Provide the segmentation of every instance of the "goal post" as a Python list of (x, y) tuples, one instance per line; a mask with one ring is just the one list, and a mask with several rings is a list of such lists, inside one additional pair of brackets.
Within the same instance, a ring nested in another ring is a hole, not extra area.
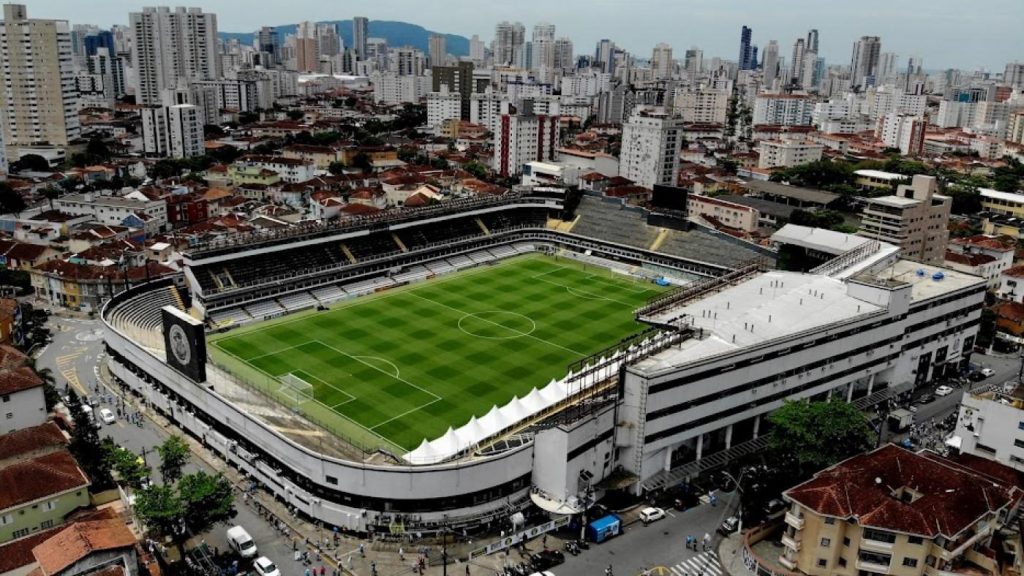
[(297, 407), (307, 402), (311, 402), (314, 400), (313, 385), (300, 377), (291, 372), (278, 378), (281, 384), (280, 391), (282, 395)]

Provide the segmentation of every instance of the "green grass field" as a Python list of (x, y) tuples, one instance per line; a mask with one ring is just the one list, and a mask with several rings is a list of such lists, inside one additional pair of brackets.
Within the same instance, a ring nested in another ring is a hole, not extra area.
[(265, 392), (275, 393), (276, 378), (291, 373), (312, 384), (315, 402), (305, 402), (300, 409), (322, 424), (332, 419), (328, 428), (365, 446), (381, 439), (399, 449), (412, 450), (423, 440), (442, 436), (449, 426), (458, 427), (490, 410), (566, 374), (569, 364), (613, 344), (641, 328), (633, 319), (633, 311), (663, 289), (656, 285), (563, 258), (531, 255), (344, 302), (325, 312), (308, 312), (254, 325), (222, 336), (211, 336), (213, 359), (237, 374), (263, 382)]

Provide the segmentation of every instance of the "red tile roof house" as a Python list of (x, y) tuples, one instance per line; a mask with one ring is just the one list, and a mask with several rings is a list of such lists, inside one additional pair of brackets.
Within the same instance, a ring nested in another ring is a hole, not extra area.
[(995, 550), (1004, 549), (996, 534), (1005, 526), (1014, 530), (1015, 550), (1021, 551), (1020, 536), (1014, 525), (1023, 494), (1016, 471), (993, 461), (967, 457), (951, 460), (929, 452), (914, 453), (891, 444), (854, 457), (819, 472), (811, 479), (783, 493), (790, 507), (785, 515), (784, 552), (778, 559), (786, 568), (810, 575), (855, 575), (865, 572), (884, 574), (1002, 574)]

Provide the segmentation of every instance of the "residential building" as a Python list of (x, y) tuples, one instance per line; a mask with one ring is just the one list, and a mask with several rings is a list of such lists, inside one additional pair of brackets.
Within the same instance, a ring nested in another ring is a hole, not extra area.
[(551, 116), (527, 114), (503, 114), (494, 135), (494, 152), (492, 166), (494, 170), (504, 177), (522, 173), (524, 163), (531, 161), (554, 161), (555, 150), (559, 142), (560, 120), (558, 116)]
[(672, 47), (665, 43), (659, 43), (654, 48), (652, 52), (651, 63), (651, 68), (653, 75), (656, 80), (662, 80), (671, 78), (673, 74), (673, 69), (674, 65), (672, 57)]
[(149, 107), (142, 109), (143, 149), (146, 155), (152, 157), (189, 158), (203, 155), (205, 151), (204, 144), (204, 121), (199, 108), (190, 104), (178, 104), (171, 106)]
[(982, 210), (1013, 217), (1024, 218), (1024, 194), (1019, 194), (1012, 192), (1006, 192), (983, 188), (979, 188), (978, 191), (981, 197), (981, 202)]
[(43, 145), (63, 147), (80, 135), (80, 127), (77, 112), (77, 94), (68, 21), (56, 20), (29, 19), (25, 5), (17, 4), (3, 4), (4, 20), (0, 24), (0, 74), (0, 109), (5, 117), (2, 126), (6, 157), (16, 158), (20, 147)]
[(82, 312), (97, 312), (110, 297), (128, 288), (155, 280), (180, 274), (180, 271), (158, 264), (150, 262), (143, 266), (125, 268), (117, 265), (77, 264), (63, 260), (50, 260), (30, 270), (31, 282), (38, 300), (49, 303), (52, 307), (59, 307)]
[(378, 103), (397, 104), (418, 102), (424, 94), (426, 85), (422, 77), (410, 75), (400, 75), (394, 72), (383, 73), (375, 72), (371, 76), (374, 93), (374, 101)]
[(703, 71), (703, 52), (697, 47), (692, 47), (684, 52), (684, 58), (683, 67), (689, 77), (694, 78)]
[(1018, 265), (1012, 266), (1002, 271), (999, 276), (999, 285), (997, 291), (998, 298), (1019, 304), (1024, 304), (1024, 265)]
[(730, 93), (725, 90), (702, 87), (696, 88), (678, 89), (675, 94), (673, 108), (674, 112), (679, 115), (683, 122), (697, 124), (722, 124), (726, 123)]
[(358, 60), (366, 60), (368, 53), (368, 18), (359, 16), (353, 18), (352, 22), (353, 30), (353, 48), (355, 49)]
[(790, 167), (820, 160), (825, 147), (821, 144), (813, 143), (798, 137), (790, 138), (784, 137), (778, 140), (763, 140), (758, 143), (758, 168), (766, 169)]
[(460, 120), (462, 107), (461, 96), (457, 92), (453, 93), (448, 91), (447, 85), (443, 85), (441, 92), (432, 92), (427, 95), (427, 126), (429, 130), (439, 131), (446, 120)]
[(749, 233), (756, 231), (761, 217), (758, 210), (748, 206), (711, 197), (690, 193), (687, 197), (687, 211), (690, 216), (703, 218), (717, 227), (722, 226)]
[(939, 195), (937, 181), (933, 176), (915, 175), (910, 184), (899, 185), (895, 195), (866, 199), (861, 216), (861, 227), (857, 234), (899, 246), (904, 257), (921, 263), (939, 266), (943, 264), (948, 242), (948, 222), (952, 202), (950, 197)]
[(429, 38), (429, 52), (428, 52), (430, 67), (447, 65), (447, 55), (446, 36), (442, 34), (431, 34)]
[[(0, 373), (0, 435), (22, 429), (42, 425), (47, 419), (47, 412), (44, 399), (43, 382), (37, 374), (30, 368), (26, 366), (13, 369), (4, 368)], [(0, 523), (1, 530), (4, 523)]]
[(316, 167), (313, 161), (302, 159), (290, 158), (282, 156), (254, 155), (245, 155), (231, 165), (237, 167), (271, 171), (279, 175), (282, 181), (292, 183), (304, 182), (314, 178)]
[(449, 92), (460, 95), (460, 119), (474, 122), (471, 118), (471, 101), (474, 91), (474, 64), (470, 61), (460, 61), (456, 66), (440, 66), (432, 67), (431, 73), (432, 83), (432, 92), (442, 92), (442, 86), (446, 86)]
[(484, 93), (472, 94), (471, 98), (470, 121), (474, 124), (485, 126), (489, 132), (495, 133), (499, 130), (502, 116), (512, 113), (511, 102), (503, 95), (489, 91)]
[(93, 520), (77, 521), (33, 548), (32, 552), (38, 564), (38, 576), (83, 576), (97, 573), (106, 576), (121, 575), (130, 576), (138, 573), (139, 560), (137, 552), (137, 539), (122, 519), (116, 517)]
[(880, 120), (875, 134), (888, 148), (898, 148), (901, 154), (907, 156), (918, 156), (923, 153), (925, 132), (927, 123), (925, 119), (917, 116), (894, 113), (888, 113)]
[(111, 53), (109, 48), (96, 48), (96, 53), (87, 56), (87, 67), (89, 74), (100, 78), (103, 92), (105, 99), (112, 101), (125, 95), (127, 91), (123, 59)]
[(857, 455), (820, 472), (807, 481), (784, 492), (782, 497), (790, 506), (784, 517), (786, 528), (781, 540), (784, 550), (778, 561), (787, 568), (811, 576), (855, 576), (861, 574), (911, 575), (969, 573), (972, 564), (988, 573), (1001, 574), (996, 558), (982, 551), (1001, 548), (993, 543), (997, 533), (1015, 517), (1021, 496), (1016, 473), (998, 464), (970, 456), (946, 459), (930, 451), (915, 453), (890, 443), (869, 453)]
[(494, 62), (496, 66), (511, 66), (525, 68), (525, 28), (520, 22), (512, 23), (504, 21), (497, 24), (495, 30), (495, 36), (492, 47)]
[(316, 25), (309, 21), (299, 22), (294, 38), (295, 70), (301, 72), (315, 72), (319, 70), (319, 58), (316, 31)]
[(0, 535), (0, 543), (23, 537), (62, 524), (67, 516), (76, 510), (90, 505), (88, 489), (90, 482), (69, 452), (62, 447), (53, 446), (40, 456), (36, 451), (38, 446), (25, 446), (19, 450), (4, 454), (5, 458), (0, 461)]
[(809, 95), (791, 94), (776, 94), (762, 93), (757, 96), (755, 100), (752, 122), (755, 125), (778, 125), (785, 126), (810, 125), (815, 104)]
[(967, 237), (956, 238), (949, 241), (945, 258), (947, 267), (959, 270), (986, 278), (990, 290), (999, 288), (1001, 275), (1013, 266), (1014, 256), (1016, 245), (1016, 239), (1005, 236), (999, 236), (980, 234)]
[(876, 84), (881, 48), (881, 39), (876, 36), (863, 36), (854, 43), (850, 66), (852, 85), (863, 89)]
[(56, 210), (73, 215), (88, 215), (101, 224), (116, 226), (124, 225), (131, 217), (141, 214), (149, 216), (158, 228), (167, 222), (166, 204), (164, 200), (151, 200), (137, 193), (127, 196), (107, 196), (90, 192), (64, 195), (53, 202)]
[(561, 37), (554, 40), (553, 69), (565, 72), (574, 69), (576, 64), (574, 53), (574, 45), (571, 39), (567, 37)]
[(662, 108), (639, 107), (623, 126), (620, 156), (619, 175), (629, 179), (638, 185), (650, 188), (657, 184), (672, 186), (676, 185), (679, 171), (679, 155), (682, 139), (682, 120), (669, 116)]
[(320, 23), (316, 25), (315, 33), (317, 44), (317, 53), (319, 58), (330, 58), (338, 55), (342, 52), (343, 44), (341, 37), (339, 36), (336, 24), (330, 23)]
[(899, 184), (905, 182), (909, 179), (906, 175), (875, 170), (862, 169), (854, 172), (855, 180), (855, 184), (863, 189), (886, 190), (895, 190)]
[(142, 12), (132, 12), (129, 17), (134, 36), (133, 63), (137, 103), (144, 105), (157, 105), (162, 103), (161, 94), (163, 90), (176, 87), (179, 80), (214, 80), (220, 78), (220, 59), (218, 55), (217, 19), (215, 14), (205, 13), (199, 8), (145, 7)]

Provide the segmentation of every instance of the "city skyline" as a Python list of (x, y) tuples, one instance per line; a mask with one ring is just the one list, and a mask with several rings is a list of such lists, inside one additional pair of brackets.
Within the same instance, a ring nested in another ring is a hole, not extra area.
[[(848, 6), (830, 6), (826, 13), (812, 0), (789, 0), (785, 10), (763, 8), (732, 0), (717, 2), (693, 0), (684, 6), (646, 0), (635, 2), (608, 1), (580, 10), (575, 0), (553, 5), (530, 0), (511, 6), (483, 6), (463, 0), (436, 0), (428, 11), (406, 0), (330, 7), (307, 0), (295, 0), (285, 5), (269, 5), (257, 11), (237, 10), (237, 4), (226, 0), (184, 3), (217, 14), (221, 32), (252, 32), (262, 26), (290, 24), (300, 21), (346, 20), (360, 14), (374, 20), (396, 20), (418, 24), (433, 31), (492, 39), (497, 21), (522, 21), (528, 28), (539, 22), (550, 22), (581, 49), (606, 37), (643, 59), (659, 41), (669, 44), (680, 53), (691, 45), (700, 47), (707, 58), (717, 56), (733, 61), (741, 25), (753, 27), (752, 43), (762, 50), (771, 39), (786, 47), (813, 27), (820, 31), (822, 55), (829, 64), (848, 64), (853, 43), (863, 35), (881, 36), (884, 51), (923, 58), (925, 69), (960, 68), (970, 70), (981, 68), (997, 73), (1008, 62), (1024, 58), (1013, 26), (1024, 19), (1024, 3), (1002, 0), (987, 5), (985, 11), (965, 13), (951, 0), (940, 0), (925, 7), (871, 0)], [(128, 13), (146, 6), (182, 4), (117, 0), (104, 0), (86, 5), (70, 0), (27, 3), (34, 17), (65, 19), (74, 24), (94, 24), (105, 27), (128, 23)], [(962, 50), (969, 42), (971, 50)], [(976, 42), (983, 35), (985, 43)]]

